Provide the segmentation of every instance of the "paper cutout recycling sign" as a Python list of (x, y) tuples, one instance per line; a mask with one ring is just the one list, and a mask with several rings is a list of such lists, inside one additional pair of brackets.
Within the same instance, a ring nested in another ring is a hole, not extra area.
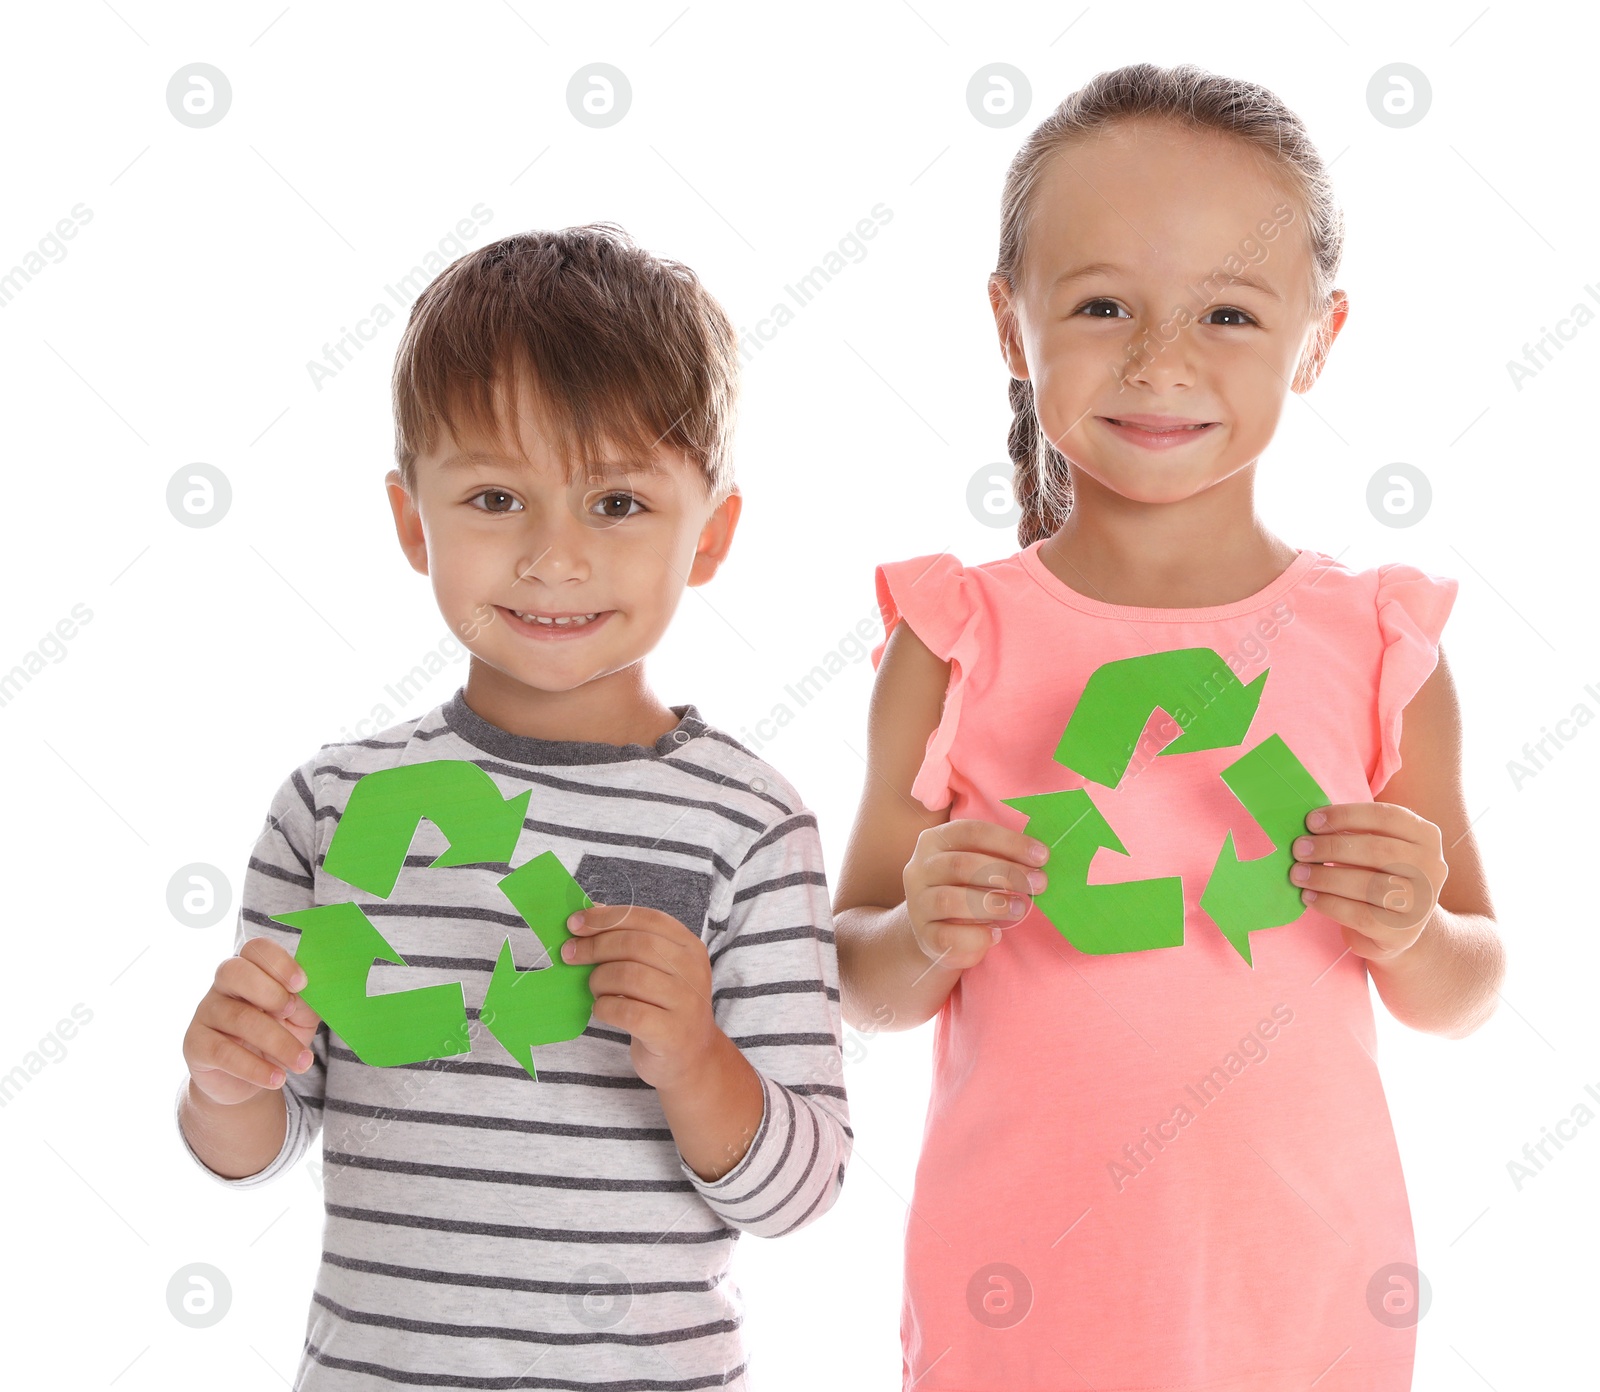
[[(491, 776), (476, 764), (465, 760), (436, 760), (368, 773), (355, 783), (324, 860), (325, 871), (380, 900), (390, 897), (421, 818), (427, 817), (450, 843), (429, 868), (509, 861), (517, 844), (531, 790), (503, 799)], [(301, 930), (295, 957), (308, 975), (300, 994), (365, 1064), (394, 1067), (471, 1051), (462, 984), (454, 982), (377, 995), (367, 994), (366, 979), (375, 960), (407, 966), (358, 904), (345, 901), (272, 916), (273, 920)], [(521, 971), (514, 966), (510, 936), (502, 944), (478, 1018), (535, 1081), (532, 1047), (578, 1037), (589, 1021), (594, 1001), (587, 982), (593, 966), (563, 963), (559, 948), (571, 936), (565, 920), (592, 902), (552, 852), (546, 851), (500, 879), (499, 887), (548, 952), (551, 966)]]
[[(1245, 686), (1212, 648), (1192, 647), (1108, 662), (1092, 672), (1053, 757), (1091, 782), (1115, 789), (1126, 771), (1134, 746), (1155, 708), (1190, 717), (1180, 736), (1158, 752), (1160, 757), (1242, 745), (1260, 702), (1268, 670)], [(1126, 848), (1084, 788), (1002, 800), (1028, 816), (1024, 831), (1052, 846), (1047, 889), (1035, 897), (1035, 904), (1071, 944), (1086, 954), (1114, 954), (1183, 945), (1185, 920), (1181, 875), (1090, 886), (1087, 871), (1102, 846), (1127, 856)], [(1290, 923), (1305, 911), (1299, 888), (1288, 879), (1294, 838), (1304, 831), (1306, 813), (1330, 800), (1278, 734), (1271, 734), (1221, 771), (1221, 778), (1270, 838), (1275, 849), (1266, 856), (1241, 862), (1229, 830), (1208, 879), (1200, 904), (1248, 965), (1253, 966), (1249, 934)], [(1215, 692), (1202, 702), (1193, 699), (1209, 682)]]

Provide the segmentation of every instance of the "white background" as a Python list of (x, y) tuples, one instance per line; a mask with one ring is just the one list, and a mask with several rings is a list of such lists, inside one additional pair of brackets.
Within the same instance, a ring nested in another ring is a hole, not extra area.
[[(730, 562), (709, 588), (688, 591), (650, 670), (663, 701), (689, 702), (784, 769), (817, 812), (835, 877), (860, 788), (871, 665), (858, 659), (769, 744), (754, 725), (874, 607), (874, 564), (947, 549), (973, 564), (1014, 551), (1015, 535), (975, 520), (964, 499), (974, 471), (1005, 458), (1006, 388), (986, 296), (1004, 166), (1031, 126), (1083, 80), (1128, 61), (1184, 62), (1265, 83), (1301, 114), (1332, 167), (1348, 219), (1349, 322), (1313, 395), (1291, 400), (1259, 474), (1258, 507), (1275, 532), (1359, 569), (1398, 559), (1462, 581), (1445, 639), (1465, 709), (1464, 777), (1511, 963), (1498, 1015), (1465, 1042), (1417, 1036), (1380, 1014), (1380, 1054), (1433, 1304), (1418, 1329), (1418, 1389), (1567, 1387), (1592, 1366), (1599, 1126), (1587, 1126), (1519, 1193), (1506, 1164), (1599, 1086), (1590, 800), (1600, 743), (1592, 724), (1519, 791), (1507, 762), (1579, 703), (1600, 711), (1593, 617), (1593, 407), (1600, 327), (1588, 326), (1518, 391), (1506, 363), (1600, 284), (1592, 148), (1596, 19), (1575, 7), (1340, 5), (957, 6), (944, 0), (770, 8), (732, 5), (158, 5), (121, 1), (9, 9), (1, 275), (82, 202), (93, 219), (0, 309), (6, 453), (1, 673), (20, 662), (81, 602), (94, 616), (0, 711), (12, 907), (0, 1068), (26, 1074), (0, 1110), (15, 1291), (10, 1354), (69, 1387), (278, 1389), (296, 1366), (320, 1246), (321, 1196), (304, 1167), (252, 1193), (213, 1185), (179, 1149), (170, 1116), (184, 1030), (233, 934), (235, 915), (196, 931), (167, 913), (167, 881), (190, 861), (218, 865), (237, 887), (272, 791), (293, 766), (385, 705), (401, 721), (447, 698), (466, 675), (463, 661), (403, 708), (383, 693), (448, 636), (427, 584), (400, 556), (381, 484), (393, 444), (387, 390), (399, 321), (318, 391), (305, 366), (481, 201), (493, 216), (473, 245), (526, 228), (613, 218), (649, 248), (688, 262), (747, 328), (881, 201), (893, 220), (747, 367), (736, 462), (746, 506)], [(858, 1145), (838, 1207), (798, 1235), (738, 1244), (757, 1387), (898, 1388), (899, 1251), (925, 1103), (930, 1029), (872, 1039), (846, 1074)], [(629, 115), (607, 130), (579, 125), (564, 101), (570, 75), (597, 60), (620, 67), (633, 85)], [(1435, 491), (1425, 520), (1397, 531), (1367, 511), (1367, 480), (1395, 460), (1421, 468)], [(234, 1302), (222, 1323), (191, 1331), (168, 1314), (167, 1281), (191, 1261), (223, 1270)], [(196, 60), (222, 69), (234, 93), (225, 120), (193, 130), (168, 114), (168, 78)], [(997, 60), (1025, 71), (1033, 97), (1021, 124), (993, 130), (967, 111), (968, 78)], [(1426, 73), (1434, 105), (1418, 125), (1393, 130), (1368, 112), (1368, 79), (1395, 60)], [(198, 461), (228, 476), (233, 506), (217, 527), (186, 529), (167, 510), (168, 479)], [(93, 1015), (52, 1062), (39, 1049), (75, 1003)], [(1283, 1270), (1286, 1301), (1315, 1277)]]

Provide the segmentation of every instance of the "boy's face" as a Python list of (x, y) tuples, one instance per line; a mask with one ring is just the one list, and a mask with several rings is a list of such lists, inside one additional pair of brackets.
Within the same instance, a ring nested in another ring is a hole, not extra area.
[(567, 482), (562, 458), (524, 414), (514, 454), (503, 441), (441, 432), (439, 443), (416, 461), (416, 498), (407, 494), (396, 469), (386, 481), (400, 542), (414, 569), (430, 577), (441, 613), (481, 665), (484, 684), (505, 700), (569, 692), (616, 675), (635, 694), (645, 688), (635, 667), (665, 634), (685, 585), (705, 584), (728, 553), (741, 504), (737, 488), (713, 509), (703, 477), (683, 452), (658, 444), (647, 462), (608, 452), (604, 477)]
[[(1145, 503), (1173, 502), (1198, 493), (1254, 462), (1271, 439), (1288, 393), (1308, 390), (1324, 358), (1310, 351), (1315, 325), (1310, 303), (1311, 250), (1300, 204), (1234, 139), (1141, 121), (1070, 145), (1051, 160), (1037, 186), (1019, 285), (990, 282), (1003, 351), (1014, 376), (1030, 376), (1043, 432), (1081, 473), (1114, 493)], [(1162, 439), (1141, 431), (1128, 417), (1169, 417), (1203, 423), (1203, 428)], [(1335, 292), (1328, 320), (1332, 341), (1348, 312), (1344, 292)]]

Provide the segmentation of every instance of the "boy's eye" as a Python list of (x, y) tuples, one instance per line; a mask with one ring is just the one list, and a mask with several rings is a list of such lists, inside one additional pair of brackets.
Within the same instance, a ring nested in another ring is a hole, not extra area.
[[(1233, 307), (1222, 307), (1210, 312), (1212, 314), (1225, 314), (1237, 316), (1244, 323), (1255, 324), (1254, 318), (1245, 312)], [(1243, 326), (1236, 323), (1221, 326)], [(1210, 318), (1209, 313), (1206, 318)]]
[[(522, 505), (519, 501), (503, 490), (495, 489), (487, 489), (468, 500), (475, 505), (483, 498), (492, 498), (507, 499), (516, 504), (519, 509)], [(491, 506), (478, 509), (492, 513), (502, 513), (509, 512), (510, 508)]]
[(598, 500), (593, 510), (607, 520), (616, 520), (633, 515), (631, 508), (637, 507), (642, 510), (642, 506), (634, 495), (624, 492), (613, 492), (605, 495)]
[[(1088, 313), (1086, 317), (1116, 318), (1120, 316), (1130, 317), (1116, 302), (1108, 299), (1094, 299), (1080, 307), (1078, 313), (1083, 314), (1089, 311), (1098, 311), (1092, 313)], [(1109, 309), (1114, 312), (1109, 314), (1097, 312), (1102, 309)]]

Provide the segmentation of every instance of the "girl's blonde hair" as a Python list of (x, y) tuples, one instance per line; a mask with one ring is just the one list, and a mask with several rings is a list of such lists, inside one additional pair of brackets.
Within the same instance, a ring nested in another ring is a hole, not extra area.
[[(1266, 156), (1283, 175), (1302, 205), (1312, 258), (1311, 302), (1320, 327), (1314, 351), (1320, 351), (1327, 324), (1324, 319), (1342, 255), (1344, 224), (1326, 166), (1299, 118), (1273, 92), (1257, 84), (1213, 74), (1191, 63), (1165, 68), (1144, 62), (1101, 73), (1066, 98), (1031, 134), (1010, 164), (1003, 188), (999, 253), (993, 275), (1018, 286), (1033, 195), (1049, 159), (1064, 146), (1125, 119), (1162, 118), (1194, 131), (1212, 130), (1235, 136)], [(1009, 388), (1014, 415), (1007, 442), (1014, 469), (1014, 492), (1023, 513), (1018, 525), (1019, 546), (1025, 547), (1058, 531), (1072, 507), (1072, 490), (1066, 459), (1044, 436), (1035, 411), (1031, 380), (1012, 378)]]

